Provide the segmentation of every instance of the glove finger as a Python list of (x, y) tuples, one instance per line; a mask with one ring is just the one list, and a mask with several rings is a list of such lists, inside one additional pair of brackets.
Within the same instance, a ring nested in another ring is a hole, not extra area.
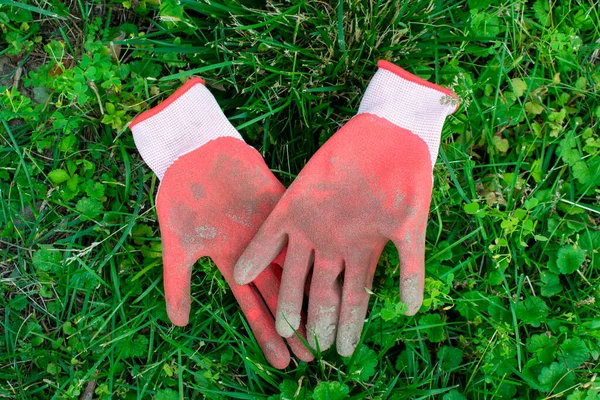
[(184, 326), (188, 324), (191, 303), (190, 290), (191, 277), (193, 262), (187, 253), (180, 248), (177, 240), (170, 240), (168, 236), (163, 233), (163, 276), (167, 313), (170, 320), (177, 326)]
[(399, 286), (400, 294), (400, 300), (406, 304), (408, 308), (406, 315), (414, 315), (420, 308), (423, 301), (423, 297), (425, 269), (424, 251), (425, 241), (425, 226), (416, 225), (413, 229), (406, 229), (403, 234), (399, 235), (401, 239), (394, 241), (399, 253), (400, 263), (400, 282)]
[(280, 335), (287, 338), (292, 336), (300, 326), (301, 314), (304, 296), (304, 287), (307, 277), (309, 271), (314, 259), (312, 249), (297, 242), (293, 243), (293, 238), (289, 245), (283, 270), (276, 316), (276, 328)]
[(284, 248), (277, 256), (272, 262), (272, 264), (274, 264), (278, 267), (280, 275), (281, 273), (281, 267), (284, 265), (285, 257), (287, 253), (287, 247), (284, 247)]
[(319, 349), (323, 351), (329, 349), (335, 340), (340, 309), (342, 293), (342, 289), (340, 276), (343, 270), (343, 262), (341, 258), (334, 260), (330, 260), (322, 258), (317, 255), (315, 261), (309, 298), (307, 331), (308, 333), (308, 342), (314, 349), (318, 340)]
[(273, 264), (271, 264), (260, 273), (252, 283), (254, 284), (270, 310), (273, 314), (276, 312), (281, 278), (281, 271), (279, 267)]
[(350, 356), (354, 351), (360, 339), (363, 326), (368, 307), (369, 299), (369, 294), (366, 289), (371, 289), (373, 277), (379, 256), (383, 248), (379, 248), (378, 251), (371, 252), (367, 251), (357, 254), (350, 258), (345, 260), (346, 269), (345, 267), (343, 290), (337, 337), (337, 350), (340, 355), (345, 356)]
[[(277, 308), (281, 277), (282, 272), (280, 267), (274, 264), (271, 264), (252, 282), (256, 287), (273, 315), (275, 315)], [(303, 361), (308, 362), (312, 361), (315, 358), (311, 352), (297, 336), (292, 335), (287, 341), (294, 354)], [(306, 338), (306, 334), (303, 323), (304, 315), (301, 315), (301, 323), (298, 331), (302, 337)]]
[(276, 218), (271, 214), (264, 223), (238, 260), (234, 268), (234, 275), (235, 281), (239, 284), (246, 284), (254, 280), (258, 275), (261, 272), (275, 260), (278, 255), (284, 248), (287, 242), (287, 237), (280, 228)]
[(231, 268), (220, 270), (230, 286), (234, 295), (252, 330), (260, 347), (269, 363), (278, 369), (284, 369), (289, 365), (290, 359), (290, 355), (286, 345), (276, 330), (272, 315), (267, 306), (261, 297), (254, 285), (239, 285), (234, 282), (231, 272)]
[[(294, 335), (286, 339), (293, 353), (301, 360), (305, 362), (309, 362), (314, 360), (314, 356), (310, 350), (296, 335)], [(301, 318), (300, 325), (297, 331), (300, 336), (306, 339), (307, 338), (305, 326), (306, 322), (306, 317), (304, 313), (301, 313)]]

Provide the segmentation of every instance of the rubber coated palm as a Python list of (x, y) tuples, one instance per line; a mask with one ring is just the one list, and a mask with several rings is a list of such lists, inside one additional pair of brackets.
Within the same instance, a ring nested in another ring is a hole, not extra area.
[(408, 305), (408, 316), (416, 313), (422, 303), (424, 275), (424, 248), (426, 224), (432, 189), (432, 168), (429, 150), (425, 142), (414, 134), (372, 114), (360, 114), (352, 119), (314, 155), (269, 216), (236, 265), (235, 278), (238, 283), (247, 283), (256, 278), (288, 243), (288, 249), (283, 272), (276, 323), (278, 332), (285, 337), (291, 336), (294, 329), (300, 328), (300, 315), (306, 278), (313, 267), (309, 298), (307, 327), (309, 344), (315, 345), (314, 333), (322, 350), (330, 347), (337, 336), (337, 350), (342, 355), (352, 354), (359, 340), (368, 306), (368, 294), (380, 254), (388, 241), (392, 240), (398, 248), (400, 257), (400, 299)]
[[(202, 256), (209, 256), (218, 267), (241, 307), (267, 359), (277, 368), (283, 368), (288, 365), (290, 358), (287, 348), (281, 337), (276, 333), (272, 313), (276, 311), (279, 288), (279, 266), (269, 264), (261, 275), (257, 276), (252, 285), (243, 286), (236, 284), (233, 278), (234, 263), (283, 193), (284, 188), (271, 173), (258, 153), (238, 138), (221, 138), (211, 141), (197, 150), (179, 157), (167, 170), (162, 180), (157, 199), (157, 209), (163, 244), (164, 280), (168, 315), (175, 324), (182, 326), (187, 324), (190, 310), (190, 283), (193, 264)], [(314, 357), (298, 339), (294, 337), (287, 340), (295, 354), (304, 361), (309, 361)]]

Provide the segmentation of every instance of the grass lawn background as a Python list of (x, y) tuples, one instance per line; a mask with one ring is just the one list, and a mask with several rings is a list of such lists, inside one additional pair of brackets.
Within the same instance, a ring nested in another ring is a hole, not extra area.
[[(0, 12), (0, 397), (21, 399), (76, 398), (172, 399), (205, 398), (335, 399), (472, 398), (544, 398), (595, 399), (599, 397), (600, 315), (597, 303), (600, 292), (600, 134), (600, 20), (597, 3), (589, 1), (312, 1), (296, 2), (168, 0), (46, 1), (2, 1)], [(158, 104), (192, 75), (202, 76), (229, 118), (249, 143), (259, 149), (276, 175), (288, 185), (319, 146), (354, 114), (379, 59), (387, 59), (430, 81), (452, 88), (462, 98), (459, 110), (446, 120), (437, 166), (427, 237), (427, 275), (424, 306), (415, 317), (404, 317), (398, 299), (398, 255), (391, 245), (382, 255), (375, 279), (369, 316), (360, 346), (351, 358), (340, 358), (333, 348), (309, 364), (293, 362), (285, 372), (268, 366), (225, 282), (208, 258), (196, 264), (192, 281), (193, 309), (188, 328), (173, 327), (166, 315), (162, 285), (161, 241), (153, 201), (159, 182), (136, 151), (127, 123), (138, 113)]]

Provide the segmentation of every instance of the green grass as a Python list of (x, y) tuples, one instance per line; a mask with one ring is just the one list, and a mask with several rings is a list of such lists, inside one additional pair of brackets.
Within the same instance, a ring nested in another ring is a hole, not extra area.
[[(314, 398), (443, 399), (544, 398), (594, 399), (599, 397), (600, 315), (597, 299), (600, 295), (600, 127), (600, 18), (597, 4), (590, 1), (379, 1), (294, 2), (166, 0), (159, 6), (153, 1), (70, 2), (29, 0), (0, 2), (0, 194), (0, 367), (0, 398), (79, 398), (87, 387), (96, 392), (93, 398)], [(191, 75), (201, 75), (243, 137), (261, 151), (272, 170), (287, 186), (321, 144), (355, 113), (378, 59), (387, 59), (420, 76), (455, 90), (461, 98), (461, 108), (446, 121), (437, 165), (427, 239), (427, 276), (424, 307), (414, 318), (398, 315), (398, 256), (390, 246), (382, 256), (375, 279), (369, 316), (360, 347), (352, 358), (342, 359), (331, 349), (311, 363), (294, 363), (285, 371), (274, 370), (265, 361), (228, 288), (210, 260), (200, 260), (193, 275), (193, 310), (188, 328), (173, 327), (166, 316), (162, 289), (160, 237), (153, 203), (158, 181), (138, 155), (126, 124), (141, 111), (159, 103)]]

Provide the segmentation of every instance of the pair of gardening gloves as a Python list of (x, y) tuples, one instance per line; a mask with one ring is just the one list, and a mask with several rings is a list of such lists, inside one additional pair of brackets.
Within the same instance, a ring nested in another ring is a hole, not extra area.
[[(287, 190), (271, 172), (258, 152), (247, 144), (225, 116), (201, 78), (192, 78), (161, 104), (135, 118), (130, 125), (137, 148), (145, 161), (161, 181), (156, 200), (156, 205), (163, 246), (164, 284), (168, 316), (176, 326), (188, 324), (192, 265), (202, 256), (209, 256), (227, 281), (268, 361), (276, 368), (284, 368), (290, 363), (290, 354), (283, 337), (297, 357), (304, 361), (313, 360), (313, 353), (299, 340), (302, 335), (313, 348), (329, 349), (337, 338), (337, 352), (343, 356), (351, 355), (358, 344), (368, 308), (369, 294), (379, 257), (388, 241), (394, 241), (400, 256), (400, 298), (408, 307), (407, 316), (416, 313), (423, 301), (425, 234), (433, 180), (432, 170), (438, 152), (443, 122), (459, 106), (454, 92), (417, 77), (389, 62), (381, 60), (360, 104), (358, 113), (319, 149)], [(308, 307), (305, 319), (302, 308), (309, 275)]]

